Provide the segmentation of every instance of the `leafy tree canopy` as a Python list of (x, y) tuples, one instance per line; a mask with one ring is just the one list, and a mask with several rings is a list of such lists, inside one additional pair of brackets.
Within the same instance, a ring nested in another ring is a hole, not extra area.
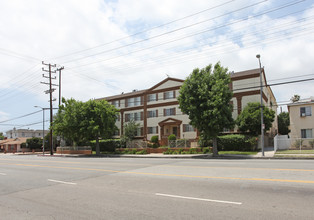
[(122, 137), (122, 139), (125, 143), (126, 142), (133, 140), (137, 134), (137, 131), (140, 126), (141, 125), (137, 123), (133, 120), (130, 120), (129, 122), (124, 125), (124, 133)]
[(213, 138), (213, 151), (214, 155), (218, 155), (217, 146), (217, 137), (224, 128), (231, 128), (233, 125), (232, 110), (232, 106), (229, 104), (232, 97), (232, 93), (228, 85), (231, 82), (230, 75), (227, 73), (228, 69), (221, 66), (219, 62), (213, 67), (209, 65), (202, 69), (194, 69), (193, 71), (185, 81), (180, 89), (180, 95), (178, 98), (181, 111), (189, 116), (190, 124), (197, 128), (201, 134), (206, 139)]
[(3, 140), (4, 138), (4, 136), (2, 132), (0, 132), (0, 140)]
[(300, 95), (295, 94), (293, 97), (292, 96), (290, 100), (294, 103), (299, 101), (300, 99)]
[(63, 103), (60, 107), (53, 124), (53, 129), (55, 134), (60, 135), (66, 138), (66, 139), (74, 141), (74, 143), (86, 142), (87, 141), (96, 140), (96, 153), (99, 154), (99, 138), (107, 138), (111, 137), (116, 128), (115, 123), (117, 116), (117, 109), (104, 100), (90, 100), (86, 102), (77, 101), (73, 99), (69, 99), (67, 100), (63, 99)]
[(42, 139), (37, 137), (32, 137), (34, 138), (30, 138), (26, 140), (26, 146), (31, 149), (39, 149), (41, 148), (43, 143)]
[(278, 133), (282, 135), (286, 135), (290, 132), (289, 128), (290, 122), (289, 113), (287, 112), (283, 112), (278, 115)]
[[(260, 103), (258, 102), (254, 102), (252, 103), (248, 103), (248, 105), (246, 106), (238, 117), (236, 121), (236, 123), (240, 131), (245, 133), (247, 132), (253, 135), (256, 135), (261, 134), (261, 116)], [(272, 127), (272, 122), (274, 121), (275, 115), (275, 111), (264, 106), (263, 111), (263, 120), (265, 125), (265, 129), (268, 130)]]

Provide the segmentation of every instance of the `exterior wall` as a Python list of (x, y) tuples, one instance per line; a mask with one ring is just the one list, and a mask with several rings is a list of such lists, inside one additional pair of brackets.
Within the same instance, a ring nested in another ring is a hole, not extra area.
[[(314, 102), (310, 103), (306, 103), (294, 104), (288, 105), (288, 107), (290, 118), (290, 128), (291, 132), (289, 133), (290, 137), (295, 138), (301, 138), (301, 129), (312, 129), (312, 136), (314, 139)], [(307, 106), (311, 106), (311, 111), (312, 109), (311, 116), (307, 116), (303, 117), (300, 116), (300, 107), (305, 107)]]
[[(177, 97), (179, 97), (179, 90), (184, 81), (179, 79), (167, 78), (149, 89), (140, 91), (135, 91), (131, 93), (123, 94), (106, 98), (110, 103), (119, 102), (119, 106), (116, 107), (120, 110), (120, 120), (116, 122), (116, 125), (120, 131), (120, 136), (123, 134), (123, 127), (125, 124), (126, 114), (138, 112), (143, 112), (143, 120), (137, 121), (143, 129), (143, 136), (138, 138), (150, 140), (152, 136), (158, 135), (159, 140), (164, 139), (167, 135), (172, 133), (171, 129), (176, 126), (178, 130), (178, 138), (183, 139), (196, 139), (198, 135), (196, 131), (184, 131), (184, 125), (190, 122), (188, 115), (184, 115), (179, 108)], [(232, 117), (236, 119), (248, 102), (260, 102), (260, 89), (259, 91), (260, 83), (259, 72), (253, 70), (248, 73), (244, 73), (236, 74), (231, 78), (232, 82), (230, 87), (234, 92), (233, 98), (230, 100), (233, 107)], [(276, 102), (270, 87), (263, 87), (263, 98), (264, 104), (268, 106), (273, 102), (275, 111)], [(125, 102), (127, 99), (134, 97), (141, 97), (141, 105), (137, 106), (125, 106)], [(164, 116), (164, 110), (169, 108), (175, 108), (175, 115)], [(164, 99), (164, 92), (174, 91), (174, 97), (170, 99)], [(148, 111), (152, 110), (157, 110), (158, 113), (157, 117), (148, 118)], [(158, 127), (156, 134), (148, 134), (148, 127)], [(153, 101), (148, 101), (148, 96), (151, 94), (157, 94), (157, 100)], [(263, 73), (264, 84), (266, 86), (266, 80)], [(276, 122), (273, 126), (277, 126)], [(167, 129), (169, 133), (166, 133)], [(114, 136), (118, 138), (119, 136)]]
[[(41, 130), (37, 130), (19, 129), (14, 129), (6, 132), (6, 136), (9, 138), (18, 138), (31, 137), (35, 137), (42, 138), (43, 131)], [(50, 132), (46, 130), (44, 132), (45, 136)]]
[(171, 80), (171, 81), (169, 80), (153, 89), (152, 91), (160, 90), (163, 89), (167, 89), (173, 87), (181, 86), (182, 84), (182, 82), (175, 81)]

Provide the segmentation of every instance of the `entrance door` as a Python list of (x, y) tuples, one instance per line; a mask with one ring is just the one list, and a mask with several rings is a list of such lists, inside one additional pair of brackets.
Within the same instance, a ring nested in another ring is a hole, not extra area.
[(172, 133), (177, 136), (178, 136), (177, 127), (173, 127), (172, 129)]

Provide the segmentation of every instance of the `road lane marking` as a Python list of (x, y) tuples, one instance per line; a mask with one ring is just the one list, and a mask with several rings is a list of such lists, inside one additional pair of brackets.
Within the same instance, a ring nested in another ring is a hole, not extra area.
[(68, 182), (62, 181), (50, 179), (48, 179), (48, 181), (53, 182), (59, 183), (72, 185), (76, 185), (78, 183)]
[(135, 172), (129, 171), (109, 170), (93, 168), (70, 167), (66, 167), (50, 166), (44, 165), (24, 164), (3, 163), (0, 163), (0, 164), (7, 165), (23, 166), (28, 167), (53, 168), (56, 169), (81, 170), (96, 171), (97, 171), (113, 173), (132, 174), (142, 175), (157, 176), (181, 177), (191, 178), (212, 179), (219, 179), (240, 180), (257, 181), (276, 182), (280, 182), (301, 183), (307, 183), (314, 184), (314, 180), (299, 180), (279, 179), (255, 178), (230, 177), (226, 177), (206, 176), (185, 175), (183, 174), (171, 174), (155, 173)]
[(127, 163), (104, 162), (105, 163), (87, 162), (82, 162), (66, 161), (62, 161), (42, 160), (32, 160), (12, 159), (2, 159), (1, 157), (0, 162), (1, 160), (8, 161), (14, 161), (35, 162), (40, 162), (55, 163), (74, 164), (78, 164), (85, 165), (83, 164), (98, 165), (105, 165), (110, 164), (114, 165), (139, 166), (143, 165), (144, 166), (151, 166), (170, 167), (174, 167), (191, 168), (195, 168), (200, 169), (198, 168), (211, 169), (223, 169), (227, 168), (228, 169), (235, 169), (256, 170), (264, 170), (283, 171), (287, 171), (308, 172), (314, 172), (314, 170), (312, 169), (299, 169), (279, 168), (263, 168), (243, 167), (239, 167), (219, 166), (198, 166), (178, 165), (173, 165), (151, 164), (147, 164), (143, 163), (143, 164), (139, 163), (135, 164)]
[(0, 175), (8, 175), (5, 173), (0, 173)]
[(185, 199), (194, 200), (210, 202), (222, 203), (229, 204), (242, 205), (242, 203), (240, 202), (225, 201), (221, 200), (216, 200), (200, 198), (190, 197), (174, 195), (158, 193), (155, 193), (155, 195), (160, 196), (176, 198)]

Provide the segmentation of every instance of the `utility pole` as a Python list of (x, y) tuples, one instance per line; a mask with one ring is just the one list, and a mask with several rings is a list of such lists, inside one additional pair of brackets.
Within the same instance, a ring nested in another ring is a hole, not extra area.
[(59, 108), (61, 104), (61, 70), (65, 69), (63, 68), (65, 67), (62, 67), (57, 69), (59, 73)]
[(264, 119), (263, 114), (263, 84), (262, 70), (261, 66), (260, 55), (258, 54), (257, 53), (256, 57), (259, 61), (260, 77), (260, 91), (261, 107), (260, 105), (261, 111), (261, 142), (262, 154), (263, 158), (265, 156), (264, 151), (264, 126), (265, 128), (263, 117)]
[(42, 70), (49, 73), (49, 76), (43, 75), (44, 78), (48, 78), (49, 79), (49, 83), (43, 82), (40, 83), (49, 85), (49, 90), (45, 91), (46, 94), (50, 93), (50, 101), (49, 99), (50, 105), (50, 155), (53, 155), (53, 137), (52, 132), (53, 114), (53, 106), (52, 102), (56, 100), (53, 100), (52, 97), (52, 93), (56, 90), (51, 86), (59, 86), (55, 84), (52, 84), (52, 80), (56, 79), (56, 77), (52, 77), (52, 73), (56, 73), (56, 70), (52, 71), (52, 67), (56, 68), (56, 64), (45, 64), (43, 60), (42, 63), (42, 64), (48, 66), (48, 70), (45, 70), (43, 67)]

